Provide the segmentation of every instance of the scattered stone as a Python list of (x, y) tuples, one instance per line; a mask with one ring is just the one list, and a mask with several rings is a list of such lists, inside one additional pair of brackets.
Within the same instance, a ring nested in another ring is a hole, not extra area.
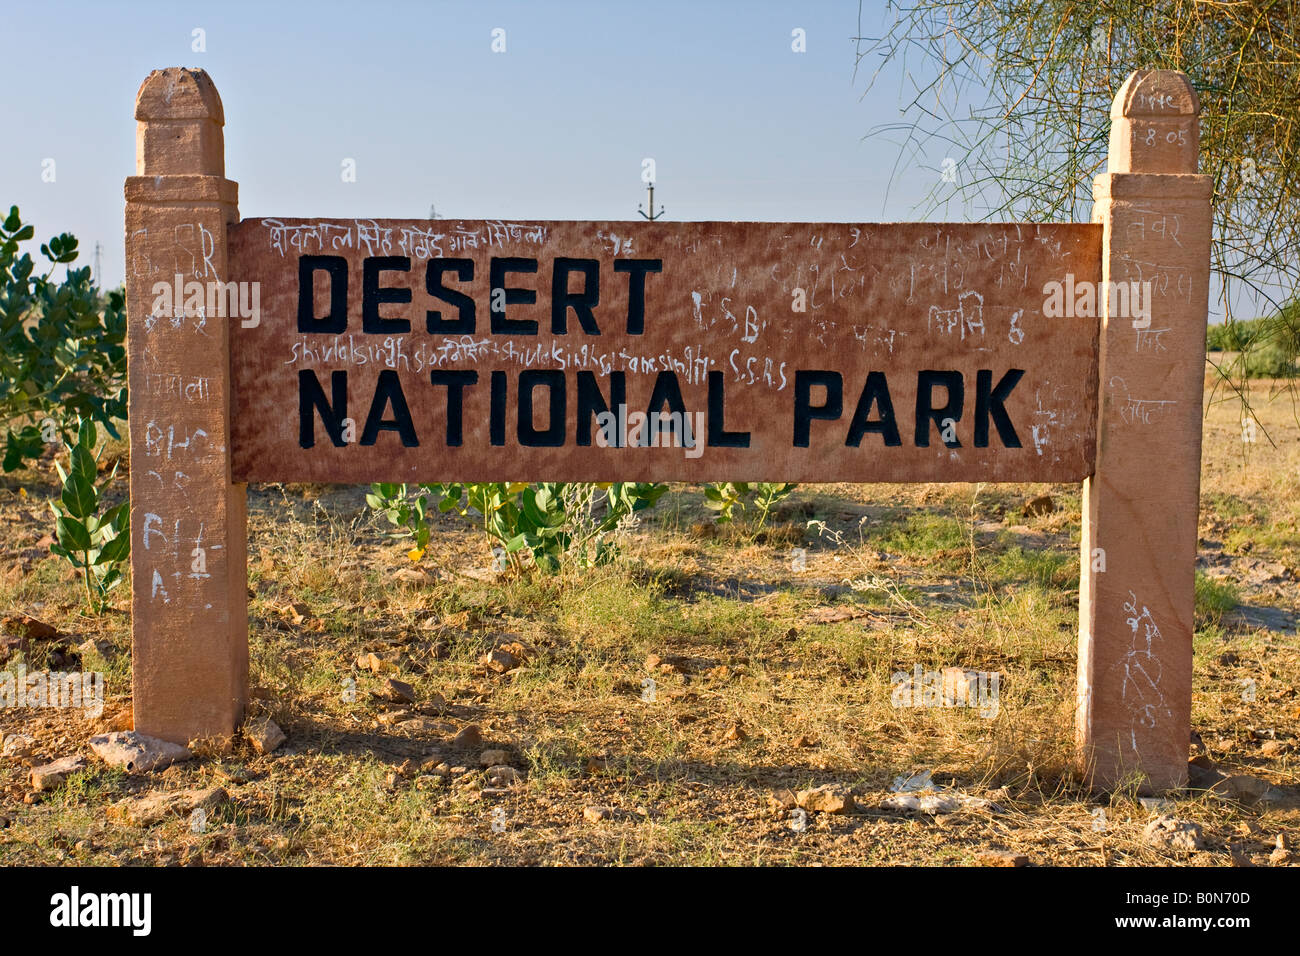
[(586, 806), (583, 811), (584, 819), (590, 823), (596, 823), (613, 818), (613, 809), (606, 806)]
[(1174, 810), (1174, 802), (1166, 798), (1150, 797), (1140, 797), (1139, 800), (1140, 805), (1149, 812), (1163, 813)]
[(480, 757), (480, 763), (485, 767), (491, 767), (497, 765), (508, 764), (509, 760), (509, 755), (506, 751), (499, 749), (484, 750)]
[(86, 769), (88, 760), (82, 755), (74, 755), (61, 758), (50, 763), (31, 769), (31, 781), (32, 789), (37, 792), (55, 789), (64, 783), (67, 777), (71, 774)]
[(1022, 506), (1022, 513), (1024, 517), (1034, 517), (1053, 513), (1056, 509), (1055, 500), (1049, 495), (1040, 495), (1029, 500)]
[(5, 632), (30, 641), (48, 641), (57, 638), (59, 634), (57, 628), (36, 619), (27, 615), (20, 614), (6, 617), (0, 620), (0, 628)]
[(117, 656), (117, 650), (109, 640), (91, 638), (77, 645), (77, 650), (84, 658), (96, 654), (107, 662), (112, 662)]
[(519, 771), (507, 765), (497, 765), (488, 767), (486, 774), (490, 787), (508, 787), (521, 783), (523, 778)]
[(742, 742), (749, 739), (749, 735), (745, 730), (741, 722), (735, 722), (729, 727), (724, 736), (727, 741)]
[(1190, 853), (1202, 848), (1204, 843), (1201, 827), (1197, 824), (1185, 821), (1181, 821), (1170, 815), (1162, 814), (1149, 821), (1144, 828), (1142, 835), (1143, 842), (1156, 848), (1184, 853)]
[(430, 773), (446, 775), (450, 773), (450, 768), (441, 755), (436, 753), (430, 755), (423, 760), (420, 765), (420, 770), (426, 773)]
[(5, 664), (13, 657), (21, 655), (25, 657), (28, 649), (25, 638), (14, 635), (0, 635), (0, 664)]
[(379, 714), (376, 719), (379, 724), (383, 726), (393, 726), (412, 719), (415, 715), (411, 710), (405, 709), (397, 709), (399, 710), (386, 711)]
[(806, 735), (800, 735), (794, 742), (794, 747), (802, 749), (807, 748), (811, 748), (817, 746), (817, 741)]
[(521, 658), (503, 647), (497, 647), (481, 657), (479, 662), (489, 670), (498, 673), (504, 673), (518, 667), (522, 662)]
[(986, 850), (977, 855), (977, 862), (985, 866), (996, 867), (1024, 867), (1029, 865), (1029, 859), (1026, 855), (1002, 850)]
[(410, 717), (408, 713), (405, 718), (396, 723), (396, 728), (407, 733), (418, 734), (437, 734), (442, 732), (445, 726), (442, 722), (430, 717), (424, 716)]
[(768, 806), (773, 812), (783, 813), (792, 809), (798, 805), (798, 801), (794, 792), (788, 789), (783, 788), (773, 791), (768, 798)]
[(1237, 774), (1224, 778), (1209, 789), (1212, 794), (1221, 798), (1232, 800), (1247, 806), (1262, 802), (1280, 802), (1285, 796), (1284, 792), (1260, 778), (1244, 774)]
[(355, 665), (358, 669), (379, 674), (387, 670), (392, 670), (396, 668), (395, 664), (380, 657), (371, 651), (358, 656), (355, 660)]
[(149, 826), (160, 822), (173, 815), (188, 816), (198, 808), (210, 815), (229, 803), (230, 797), (223, 787), (204, 788), (151, 793), (136, 797), (129, 797), (108, 807), (107, 816), (110, 821), (137, 826)]
[(8, 758), (19, 759), (30, 756), (35, 752), (37, 742), (33, 737), (23, 734), (9, 734), (4, 737), (3, 744), (0, 748), (0, 754)]
[(835, 784), (826, 784), (812, 789), (800, 791), (796, 796), (797, 805), (805, 810), (830, 814), (840, 814), (852, 812), (855, 806), (853, 794), (848, 788)]
[(416, 696), (415, 688), (408, 683), (392, 678), (386, 678), (378, 690), (372, 691), (372, 696), (395, 703), (414, 703)]
[(1289, 741), (1281, 740), (1271, 739), (1263, 742), (1260, 747), (1260, 755), (1267, 757), (1277, 757), (1287, 754), (1293, 748)]
[(126, 732), (115, 732), (91, 737), (89, 743), (90, 749), (110, 766), (122, 768), (129, 773), (144, 773), (165, 768), (176, 762), (190, 760), (193, 755), (189, 748), (132, 731)]
[(443, 696), (433, 692), (425, 701), (418, 705), (417, 710), (422, 714), (429, 716), (439, 716), (447, 713), (450, 708), (447, 702)]
[(470, 724), (463, 728), (460, 732), (456, 734), (452, 741), (452, 745), (456, 747), (465, 749), (474, 748), (479, 746), (483, 743), (482, 734), (480, 728), (474, 724)]
[(301, 625), (312, 614), (309, 606), (302, 602), (295, 602), (290, 604), (283, 606), (278, 609), (281, 615), (292, 624), (297, 625)]
[(1278, 834), (1274, 848), (1271, 852), (1269, 858), (1270, 864), (1275, 866), (1286, 865), (1293, 862), (1294, 854), (1292, 853), (1284, 834)]
[(282, 730), (270, 717), (262, 716), (248, 721), (244, 727), (244, 734), (258, 753), (263, 754), (271, 753), (283, 744), (287, 738)]

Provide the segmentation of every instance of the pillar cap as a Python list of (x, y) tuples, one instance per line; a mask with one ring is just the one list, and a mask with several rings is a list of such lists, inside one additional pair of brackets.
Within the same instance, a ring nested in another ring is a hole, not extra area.
[(171, 67), (151, 72), (141, 85), (136, 98), (135, 119), (144, 122), (159, 120), (209, 120), (224, 127), (224, 114), (221, 100), (213, 83), (205, 70), (194, 68)]
[(1140, 69), (1130, 74), (1115, 95), (1110, 115), (1112, 119), (1140, 117), (1200, 116), (1199, 98), (1187, 75), (1178, 70)]

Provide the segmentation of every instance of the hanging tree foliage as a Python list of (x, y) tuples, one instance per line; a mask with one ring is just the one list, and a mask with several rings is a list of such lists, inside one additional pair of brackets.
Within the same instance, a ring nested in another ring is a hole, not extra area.
[[(1086, 220), (1090, 214), (1092, 178), (1105, 170), (1112, 98), (1129, 73), (1140, 68), (1178, 69), (1188, 74), (1201, 100), (1201, 172), (1213, 179), (1212, 297), (1230, 327), (1239, 320), (1270, 314), (1261, 345), (1283, 347), (1300, 339), (1300, 309), (1283, 307), (1300, 293), (1300, 6), (1290, 0), (924, 0), (888, 5), (894, 20), (882, 37), (858, 37), (858, 72), (870, 71), (873, 84), (886, 64), (902, 68), (904, 85), (901, 122), (870, 131), (875, 136), (901, 135), (899, 166), (921, 163), (935, 151), (954, 160), (929, 197), (937, 207), (957, 198), (993, 217)], [(1245, 355), (1220, 369), (1222, 380), (1237, 389), (1247, 371)]]

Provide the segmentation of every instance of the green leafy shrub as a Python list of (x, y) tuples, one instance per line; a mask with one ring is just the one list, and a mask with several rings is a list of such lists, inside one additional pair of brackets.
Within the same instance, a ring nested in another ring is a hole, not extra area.
[(33, 238), (35, 228), (22, 222), (16, 205), (0, 225), (0, 427), (4, 428), (3, 470), (9, 472), (40, 456), (45, 445), (60, 439), (68, 445), (82, 418), (101, 424), (114, 439), (119, 437), (115, 423), (126, 418), (125, 296), (116, 290), (103, 297), (93, 283), (90, 268), (68, 269), (62, 283), (51, 279), (58, 266), (71, 264), (78, 257), (77, 240), (65, 232), (39, 247), (49, 266), (39, 276), (30, 253), (18, 254), (20, 244)]
[(69, 466), (67, 472), (56, 460), (56, 467), (62, 485), (58, 502), (50, 501), (50, 508), (56, 519), (56, 541), (51, 547), (52, 552), (65, 558), (82, 574), (88, 606), (96, 613), (102, 612), (106, 604), (108, 593), (123, 581), (122, 569), (129, 555), (129, 504), (126, 500), (100, 513), (104, 491), (116, 477), (116, 464), (102, 483), (97, 483), (99, 454), (103, 449), (96, 450), (97, 433), (94, 423), (88, 420), (79, 423), (76, 440), (69, 452)]
[(412, 560), (421, 560), (430, 540), (431, 508), (443, 513), (455, 512), (477, 524), (494, 544), (499, 568), (508, 564), (521, 571), (529, 566), (523, 555), (530, 557), (532, 566), (554, 573), (567, 563), (586, 568), (607, 561), (613, 554), (613, 533), (625, 527), (636, 513), (653, 506), (668, 487), (661, 483), (494, 483), (421, 483), (413, 490), (407, 484), (372, 484), (367, 504), (399, 529), (396, 535), (413, 539)]
[(750, 507), (756, 515), (753, 531), (755, 536), (761, 531), (774, 506), (793, 492), (798, 483), (733, 482), (729, 483), (713, 483), (704, 485), (705, 507), (717, 512), (715, 520), (719, 524), (729, 523)]

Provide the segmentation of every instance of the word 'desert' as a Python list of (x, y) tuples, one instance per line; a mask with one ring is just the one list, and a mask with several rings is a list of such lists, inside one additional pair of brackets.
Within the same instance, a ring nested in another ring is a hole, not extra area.
[[(717, 223), (518, 223), (382, 220), (296, 221), (245, 220), (231, 228), (232, 269), (265, 287), (259, 326), (235, 330), (233, 466), (240, 480), (478, 479), (500, 471), (499, 450), (507, 450), (513, 474), (543, 474), (550, 480), (1077, 480), (1087, 473), (1094, 448), (1096, 323), (1084, 320), (1035, 321), (1031, 293), (1008, 282), (1012, 265), (1031, 290), (1054, 278), (1091, 275), (1099, 236), (1094, 226), (967, 226)], [(796, 287), (806, 292), (807, 312), (790, 311), (790, 294)]]

